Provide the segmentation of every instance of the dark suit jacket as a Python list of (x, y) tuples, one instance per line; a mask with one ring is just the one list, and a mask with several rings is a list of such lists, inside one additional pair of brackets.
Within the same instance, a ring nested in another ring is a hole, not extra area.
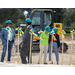
[(22, 41), (23, 43), (22, 51), (23, 49), (24, 51), (26, 46), (30, 47), (30, 36), (29, 31), (34, 28), (30, 25), (29, 26), (25, 31), (24, 34), (25, 36)]

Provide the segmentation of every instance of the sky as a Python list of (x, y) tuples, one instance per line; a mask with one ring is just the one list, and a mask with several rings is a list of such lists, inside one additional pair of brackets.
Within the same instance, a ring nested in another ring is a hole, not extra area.
[(24, 15), (27, 15), (29, 13), (26, 11), (24, 11)]

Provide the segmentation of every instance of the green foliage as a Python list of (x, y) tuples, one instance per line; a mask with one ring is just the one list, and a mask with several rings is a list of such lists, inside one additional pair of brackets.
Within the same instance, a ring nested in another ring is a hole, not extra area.
[(25, 31), (27, 27), (25, 25), (22, 29), (23, 33)]
[(56, 11), (54, 14), (54, 22), (57, 23), (62, 23), (63, 22), (65, 9), (61, 8), (50, 8), (54, 11)]
[(62, 23), (62, 29), (65, 30), (66, 30), (66, 24), (64, 23)]
[(1, 24), (0, 27), (0, 32), (2, 30), (3, 26)]
[(12, 24), (12, 28), (15, 30), (16, 27), (15, 24)]
[[(25, 23), (25, 18), (24, 14), (22, 10), (18, 8), (14, 8), (12, 9), (0, 10), (0, 23), (5, 26), (6, 22), (6, 21), (10, 19), (15, 25), (17, 25), (21, 23), (23, 23), (21, 24)], [(65, 10), (62, 8), (51, 8), (53, 10), (57, 12), (55, 13), (54, 14), (54, 22), (59, 22), (60, 23), (61, 22), (62, 24), (63, 20), (64, 16), (63, 18), (64, 12)], [(26, 16), (29, 17), (29, 15)], [(33, 7), (33, 9), (34, 9), (34, 8)], [(47, 8), (46, 7), (46, 9), (47, 9)], [(49, 9), (50, 9), (50, 8), (49, 8)]]
[(63, 22), (65, 26), (65, 31), (71, 32), (70, 31), (74, 29), (75, 29), (75, 8), (66, 8), (65, 12), (64, 13), (64, 17)]
[(71, 23), (71, 29), (74, 29), (75, 31), (75, 22)]
[[(54, 18), (53, 16), (54, 20), (52, 20), (56, 23), (62, 23), (63, 26), (62, 26), (64, 30), (69, 32), (70, 30), (75, 29), (75, 8), (45, 8), (48, 9), (53, 9), (51, 10), (56, 11), (54, 14)], [(0, 10), (0, 29), (1, 31), (2, 27), (3, 27), (6, 25), (6, 21), (10, 19), (13, 23), (12, 29), (13, 28), (15, 28), (15, 26), (21, 24), (21, 23), (24, 24), (25, 22), (25, 18), (24, 14), (22, 10), (18, 8), (14, 8), (12, 9)], [(26, 27), (22, 27), (24, 28), (21, 30), (25, 31)], [(26, 16), (29, 17), (29, 15)], [(34, 7), (33, 9), (35, 9)], [(1, 24), (2, 26), (1, 28)]]
[[(17, 25), (19, 23), (18, 20), (19, 19), (23, 20), (24, 22), (25, 18), (25, 17), (22, 10), (17, 8), (12, 9), (0, 10), (0, 23), (4, 25), (6, 25), (2, 23), (6, 23), (7, 20), (11, 20), (13, 23)], [(20, 23), (22, 23), (21, 21)]]

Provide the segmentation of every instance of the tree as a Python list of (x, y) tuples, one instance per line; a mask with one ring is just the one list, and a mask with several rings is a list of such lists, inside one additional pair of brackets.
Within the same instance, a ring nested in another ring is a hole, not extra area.
[(75, 8), (67, 8), (65, 11), (64, 16), (65, 14), (65, 17), (63, 23), (67, 25), (65, 26), (70, 28), (70, 29), (74, 27), (75, 21)]
[[(6, 25), (6, 21), (9, 20), (9, 19), (12, 20), (12, 21), (15, 25), (18, 25), (22, 23), (25, 23), (25, 17), (23, 11), (20, 9), (19, 8), (14, 8), (14, 9), (6, 9), (6, 10), (0, 10), (0, 23), (1, 25)], [(63, 23), (65, 25), (65, 23), (67, 23), (67, 26), (69, 24), (69, 20), (71, 20), (70, 18), (66, 17), (67, 16), (66, 12), (68, 12), (67, 9), (64, 8), (45, 8), (45, 9), (51, 9), (57, 12), (56, 13), (54, 13), (54, 22), (57, 22), (57, 23)], [(66, 20), (66, 19), (69, 19), (69, 20)], [(30, 16), (28, 15), (28, 16)], [(34, 8), (33, 8), (34, 9)], [(65, 10), (66, 10), (66, 11)], [(72, 19), (73, 20), (73, 19)]]
[(16, 28), (15, 24), (12, 24), (12, 28), (15, 29)]
[[(10, 21), (11, 19), (13, 23), (16, 24), (18, 23), (18, 19), (21, 19), (22, 21), (22, 23), (25, 19), (24, 15), (22, 10), (17, 8), (12, 9), (0, 10), (0, 24), (4, 24), (5, 26), (6, 21), (10, 19)], [(20, 23), (21, 23), (21, 22), (20, 21)]]
[(3, 27), (4, 26), (0, 25), (0, 33), (1, 31)]

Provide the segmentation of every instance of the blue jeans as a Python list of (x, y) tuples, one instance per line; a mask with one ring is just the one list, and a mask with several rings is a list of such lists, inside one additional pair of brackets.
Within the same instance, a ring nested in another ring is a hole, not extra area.
[[(6, 54), (7, 46), (7, 42), (4, 42), (3, 45), (3, 50), (1, 58), (1, 62), (3, 62)], [(11, 53), (12, 45), (13, 45), (12, 41), (9, 41), (8, 48), (8, 60), (9, 62), (11, 57)]]
[[(58, 49), (57, 42), (53, 42), (53, 47), (55, 54), (57, 63), (59, 60), (59, 56)], [(50, 42), (49, 45), (49, 61), (51, 61), (51, 46), (52, 42)]]

